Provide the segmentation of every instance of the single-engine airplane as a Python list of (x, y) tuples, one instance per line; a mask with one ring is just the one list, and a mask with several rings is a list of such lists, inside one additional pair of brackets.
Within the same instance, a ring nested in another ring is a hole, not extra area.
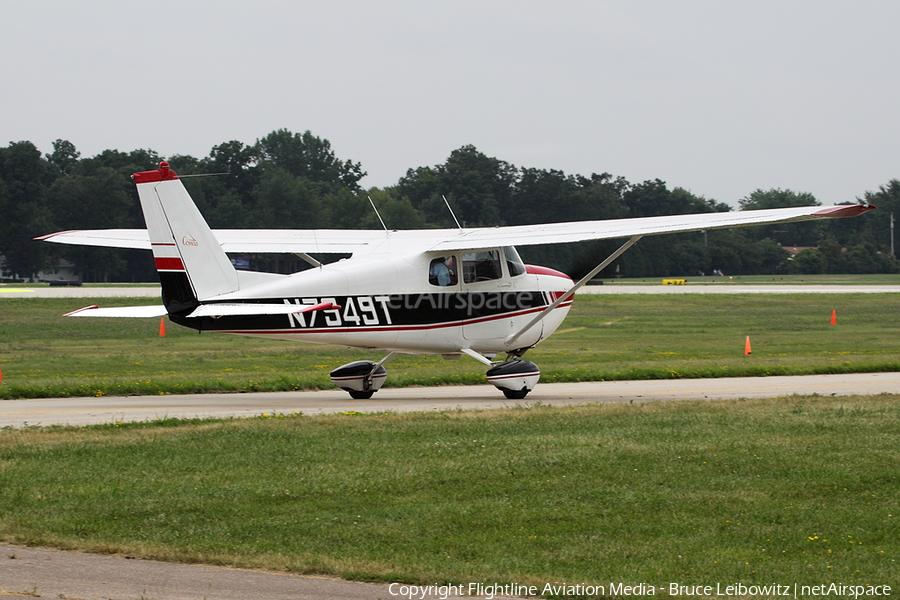
[[(866, 204), (819, 206), (501, 227), (422, 230), (211, 230), (178, 177), (165, 161), (157, 169), (133, 174), (148, 229), (67, 231), (36, 238), (57, 243), (152, 250), (161, 285), (162, 306), (103, 308), (89, 306), (66, 316), (127, 317), (168, 316), (174, 323), (199, 330), (339, 345), (388, 352), (380, 361), (355, 361), (332, 370), (331, 381), (358, 399), (371, 397), (386, 380), (385, 362), (397, 353), (438, 354), (448, 360), (468, 355), (488, 366), (487, 379), (511, 399), (523, 399), (539, 380), (539, 368), (521, 355), (552, 334), (567, 316), (575, 292), (643, 236), (858, 215), (875, 208)], [(524, 264), (514, 246), (598, 240), (628, 238), (620, 247), (577, 283), (557, 270)], [(314, 263), (316, 267), (289, 275), (235, 270), (227, 253), (295, 253)], [(351, 258), (323, 265), (308, 255), (318, 253), (350, 253)], [(502, 352), (505, 360), (494, 360)]]

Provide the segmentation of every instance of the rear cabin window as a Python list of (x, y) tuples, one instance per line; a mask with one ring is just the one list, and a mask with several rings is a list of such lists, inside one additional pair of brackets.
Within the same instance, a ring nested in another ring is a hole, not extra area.
[(470, 283), (500, 279), (502, 275), (499, 250), (491, 250), (462, 254), (463, 279), (465, 283)]

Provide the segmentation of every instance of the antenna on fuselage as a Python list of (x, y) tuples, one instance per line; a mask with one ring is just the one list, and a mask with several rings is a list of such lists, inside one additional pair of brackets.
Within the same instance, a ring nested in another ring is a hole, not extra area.
[(450, 213), (457, 225), (458, 229), (463, 229), (453, 211), (449, 203), (444, 195), (442, 195), (442, 197)]
[(372, 207), (386, 232), (388, 232), (388, 228), (386, 226), (380, 214), (374, 204), (370, 196), (367, 196)]

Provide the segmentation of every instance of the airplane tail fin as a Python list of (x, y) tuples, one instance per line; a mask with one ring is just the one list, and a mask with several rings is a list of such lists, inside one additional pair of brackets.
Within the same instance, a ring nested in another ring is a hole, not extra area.
[(162, 289), (163, 303), (170, 314), (193, 310), (203, 300), (240, 289), (236, 271), (194, 203), (178, 176), (164, 161), (158, 170), (135, 173), (132, 177), (136, 184)]

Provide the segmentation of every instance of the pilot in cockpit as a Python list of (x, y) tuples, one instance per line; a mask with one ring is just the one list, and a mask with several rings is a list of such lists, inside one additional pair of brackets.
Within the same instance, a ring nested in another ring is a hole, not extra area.
[(446, 257), (441, 257), (433, 260), (430, 267), (429, 276), (429, 281), (432, 285), (443, 286), (449, 286), (456, 285), (458, 281), (455, 257), (451, 255)]

